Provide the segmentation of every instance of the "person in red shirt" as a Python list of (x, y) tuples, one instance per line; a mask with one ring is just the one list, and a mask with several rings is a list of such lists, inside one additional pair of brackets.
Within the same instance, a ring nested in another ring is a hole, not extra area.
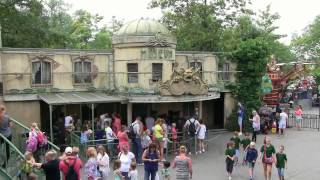
[(74, 170), (77, 174), (78, 176), (78, 180), (80, 180), (80, 171), (83, 166), (81, 160), (77, 157), (72, 154), (72, 149), (71, 147), (67, 147), (65, 150), (65, 158), (60, 161), (59, 168), (63, 175), (63, 179), (66, 180), (66, 176), (69, 170), (69, 166), (75, 165), (74, 166)]
[(113, 117), (112, 128), (115, 134), (119, 134), (118, 133), (121, 129), (121, 122), (120, 115), (116, 113), (113, 113)]

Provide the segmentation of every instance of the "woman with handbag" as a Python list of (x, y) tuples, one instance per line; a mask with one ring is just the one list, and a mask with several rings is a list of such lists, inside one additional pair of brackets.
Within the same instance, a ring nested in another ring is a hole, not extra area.
[(258, 113), (254, 110), (252, 112), (253, 118), (248, 120), (252, 121), (252, 126), (253, 130), (252, 135), (252, 141), (255, 142), (256, 142), (256, 138), (257, 134), (260, 130), (260, 117)]
[(276, 153), (274, 146), (271, 144), (271, 140), (270, 137), (265, 137), (264, 141), (264, 145), (261, 147), (260, 152), (261, 152), (260, 156), (263, 164), (265, 180), (271, 180), (271, 176), (272, 166), (274, 162), (276, 164), (275, 152)]

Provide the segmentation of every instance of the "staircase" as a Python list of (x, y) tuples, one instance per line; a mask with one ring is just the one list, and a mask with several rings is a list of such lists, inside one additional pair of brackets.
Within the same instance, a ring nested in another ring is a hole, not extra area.
[[(7, 153), (5, 143), (0, 144), (0, 180), (13, 179), (20, 179), (21, 173), (20, 167), (24, 159), (24, 155), (25, 151), (28, 132), (31, 130), (29, 128), (20, 122), (12, 118), (9, 119), (13, 125), (11, 128), (12, 132), (12, 140), (10, 141), (0, 133), (0, 141), (5, 142), (10, 148), (10, 153)], [(52, 149), (58, 152), (60, 149), (56, 145), (49, 141), (48, 142), (48, 147), (40, 149), (37, 153), (39, 157), (37, 162), (44, 162), (44, 156), (46, 152), (50, 149)], [(36, 173), (39, 179), (44, 179), (44, 175), (42, 171), (36, 170)], [(2, 165), (6, 162), (5, 168), (2, 167)]]
[[(0, 179), (6, 180), (13, 179), (19, 179), (20, 173), (20, 168), (22, 163), (24, 159), (24, 156), (20, 150), (11, 142), (4, 136), (0, 133), (0, 138), (3, 143), (0, 144)], [(10, 151), (7, 154), (7, 150), (6, 146), (8, 146)]]
[(289, 80), (299, 75), (307, 69), (303, 68), (300, 68), (297, 66), (293, 67), (288, 73), (282, 76), (281, 76), (279, 72), (268, 72), (269, 75), (272, 81), (273, 88), (272, 92), (264, 95), (263, 100), (267, 105), (275, 105), (279, 104), (280, 100), (282, 96), (282, 89), (280, 88), (285, 88)]
[(276, 105), (278, 104), (281, 97), (280, 97), (281, 95), (280, 94), (281, 90), (279, 89), (273, 89), (271, 93), (265, 94), (265, 97), (264, 95), (263, 100), (266, 104), (271, 105)]

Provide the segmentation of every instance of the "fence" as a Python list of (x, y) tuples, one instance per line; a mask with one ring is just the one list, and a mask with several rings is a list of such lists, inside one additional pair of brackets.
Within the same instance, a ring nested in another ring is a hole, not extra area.
[[(320, 131), (320, 119), (318, 114), (304, 114), (303, 113), (301, 123), (300, 121), (301, 128), (316, 129), (319, 131)], [(291, 127), (295, 127), (297, 125), (295, 115), (292, 113), (289, 114), (288, 122), (288, 126)]]
[[(111, 160), (112, 159), (117, 159), (119, 151), (118, 146), (119, 145), (118, 140), (117, 138), (108, 141), (108, 139), (90, 140), (89, 140), (85, 143), (81, 143), (80, 140), (80, 132), (78, 131), (74, 131), (70, 133), (71, 142), (71, 146), (74, 146), (79, 147), (79, 157), (84, 160), (87, 160), (86, 149), (89, 147), (97, 147), (98, 145), (102, 145), (108, 149), (108, 154)], [(164, 151), (164, 156), (166, 159), (171, 156), (178, 152), (178, 149), (180, 145), (184, 145), (193, 153), (197, 153), (195, 152), (199, 151), (198, 146), (198, 142), (197, 138), (193, 137), (190, 137), (187, 133), (183, 132), (178, 132), (178, 137), (177, 141), (173, 141), (172, 138), (172, 134), (168, 132), (168, 138), (166, 139), (167, 147), (165, 153)], [(212, 131), (208, 130), (206, 135), (207, 139), (204, 140), (205, 148), (207, 151), (208, 149), (208, 144), (210, 140), (208, 138), (210, 133), (214, 134), (223, 132), (225, 131)], [(131, 150), (132, 152), (133, 143), (132, 145), (132, 141), (130, 144)], [(91, 139), (93, 139), (92, 136)]]

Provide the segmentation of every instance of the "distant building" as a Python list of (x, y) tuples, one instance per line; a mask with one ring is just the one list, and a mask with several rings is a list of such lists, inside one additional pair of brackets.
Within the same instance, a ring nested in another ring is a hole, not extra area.
[(118, 112), (121, 116), (123, 123), (130, 122), (137, 116), (145, 117), (153, 113), (160, 115), (166, 115), (168, 121), (175, 121), (180, 117), (186, 117), (195, 115), (202, 119), (211, 128), (223, 128), (226, 117), (231, 113), (234, 103), (230, 93), (223, 88), (223, 81), (235, 81), (232, 72), (236, 69), (233, 63), (225, 63), (219, 74), (217, 57), (213, 53), (207, 52), (182, 52), (176, 51), (176, 40), (164, 26), (157, 21), (140, 19), (124, 25), (113, 37), (113, 51), (42, 49), (25, 49), (3, 48), (0, 53), (1, 70), (2, 100), (5, 104), (11, 116), (21, 121), (28, 125), (32, 122), (39, 122), (42, 128), (50, 132), (50, 122), (55, 123), (60, 115), (76, 114), (82, 120), (89, 120), (106, 112)]

